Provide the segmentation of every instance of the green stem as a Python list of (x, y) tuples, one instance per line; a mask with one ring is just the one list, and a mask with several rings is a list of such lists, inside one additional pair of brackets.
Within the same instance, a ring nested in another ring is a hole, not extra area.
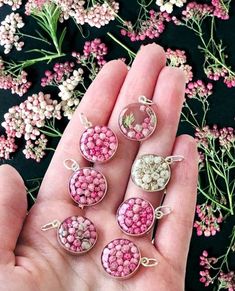
[(9, 63), (8, 66), (10, 67), (7, 69), (10, 73), (12, 71), (13, 73), (17, 71), (19, 71), (25, 68), (33, 65), (39, 62), (46, 61), (50, 62), (51, 60), (65, 56), (64, 52), (59, 54), (55, 54), (42, 57), (29, 60), (23, 61), (18, 64), (13, 64), (13, 65)]
[(136, 56), (137, 55), (126, 46), (116, 38), (110, 33), (109, 32), (106, 34), (118, 44), (126, 50), (130, 56), (130, 57), (135, 58)]
[(17, 35), (30, 38), (43, 42), (49, 44), (50, 45), (52, 44), (48, 41), (46, 39), (37, 37), (30, 35), (19, 32), (18, 34), (17, 32)]

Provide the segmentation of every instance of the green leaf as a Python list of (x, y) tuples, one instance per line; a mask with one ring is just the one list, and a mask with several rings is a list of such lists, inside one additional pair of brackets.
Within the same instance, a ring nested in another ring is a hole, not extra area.
[(59, 43), (58, 43), (60, 51), (62, 51), (62, 46), (67, 30), (67, 28), (65, 27), (62, 32), (59, 39)]

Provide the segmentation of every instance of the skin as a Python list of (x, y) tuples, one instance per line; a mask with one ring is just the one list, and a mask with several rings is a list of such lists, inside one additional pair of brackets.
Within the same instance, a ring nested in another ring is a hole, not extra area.
[[(15, 169), (7, 165), (0, 166), (0, 281), (1, 291), (76, 291), (135, 290), (180, 291), (184, 290), (185, 267), (190, 242), (195, 205), (197, 177), (197, 152), (195, 140), (187, 135), (176, 136), (179, 118), (184, 98), (185, 81), (183, 72), (178, 69), (165, 66), (165, 54), (162, 48), (154, 43), (141, 48), (130, 70), (119, 60), (111, 61), (104, 66), (85, 94), (73, 118), (67, 127), (54, 155), (43, 181), (35, 204), (26, 217), (27, 205), (25, 187), (22, 179)], [(128, 237), (119, 230), (115, 218), (116, 210), (122, 201), (133, 196), (146, 197), (156, 208), (162, 200), (162, 193), (146, 193), (137, 188), (129, 179), (130, 169), (137, 155), (152, 153), (163, 156), (174, 155), (184, 155), (184, 160), (171, 166), (172, 174), (163, 204), (170, 206), (173, 210), (171, 214), (159, 220), (153, 245), (149, 234), (139, 238), (129, 237), (140, 249), (143, 256), (157, 259), (159, 265), (145, 269), (142, 265), (134, 276), (126, 280), (113, 279), (104, 272), (100, 262), (100, 258), (103, 247), (114, 238)], [(104, 200), (95, 206), (81, 210), (74, 204), (68, 194), (68, 183), (71, 172), (63, 166), (63, 161), (68, 158), (75, 159), (81, 167), (90, 165), (79, 153), (79, 139), (84, 129), (79, 120), (79, 115), (82, 111), (93, 124), (107, 125), (113, 129), (119, 140), (119, 148), (114, 158), (103, 165), (94, 165), (107, 177), (109, 188)], [(41, 226), (55, 219), (62, 221), (70, 215), (83, 215), (92, 220), (96, 226), (99, 236), (97, 243), (91, 251), (81, 256), (72, 256), (58, 245), (55, 229), (44, 232), (40, 230)], [(154, 99), (158, 122), (157, 128), (152, 136), (141, 144), (126, 139), (118, 129), (118, 116), (123, 107), (138, 100), (140, 94)]]

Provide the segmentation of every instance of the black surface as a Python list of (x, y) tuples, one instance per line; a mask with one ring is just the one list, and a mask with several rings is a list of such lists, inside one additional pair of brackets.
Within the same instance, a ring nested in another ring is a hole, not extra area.
[[(193, 238), (191, 244), (187, 268), (186, 285), (186, 291), (213, 290), (213, 286), (206, 288), (199, 281), (199, 256), (205, 248), (214, 256), (220, 255), (225, 252), (228, 241), (228, 237), (235, 219), (231, 218), (221, 225), (221, 232), (212, 238), (198, 237), (193, 232)], [(160, 38), (153, 40), (165, 48), (182, 49), (186, 51), (189, 63), (193, 68), (194, 75), (195, 79), (201, 79), (208, 82), (202, 68), (203, 60), (203, 56), (198, 47), (199, 43), (193, 32), (183, 27), (177, 27), (172, 24), (168, 24), (166, 30)], [(208, 125), (218, 124), (219, 127), (228, 126), (234, 126), (235, 88), (229, 90), (221, 81), (214, 84), (214, 93), (210, 100), (210, 111), (208, 115)], [(40, 79), (46, 69), (52, 69), (53, 61), (50, 65), (40, 64), (34, 66), (27, 70), (30, 80), (33, 81), (33, 85), (27, 94), (22, 97), (16, 95), (12, 95), (9, 91), (0, 90), (0, 121), (2, 122), (4, 113), (8, 111), (8, 108), (25, 100), (28, 96), (41, 90), (47, 94), (49, 89), (40, 87)], [(90, 29), (90, 35), (87, 39), (93, 39), (98, 36), (108, 45), (109, 49), (108, 59), (123, 57), (127, 57), (127, 53), (119, 46), (112, 41), (106, 34), (108, 30), (135, 52), (139, 49), (140, 42), (131, 43), (127, 38), (120, 36), (117, 26), (117, 22), (113, 22), (101, 29)], [(11, 160), (2, 162), (11, 164), (19, 171), (25, 180), (37, 177), (43, 177), (52, 156), (52, 152), (48, 153), (46, 157), (39, 163), (31, 160), (26, 160), (19, 149), (13, 156)], [(217, 30), (216, 37), (222, 39), (227, 46), (228, 60), (235, 70), (235, 11), (235, 1), (232, 1), (231, 15), (231, 19), (227, 21), (217, 20)], [(75, 50), (80, 52), (86, 39), (82, 38), (81, 35), (72, 21), (67, 21), (68, 31), (63, 48), (68, 55)], [(120, 14), (124, 19), (131, 20), (135, 19), (138, 13), (137, 8), (136, 1), (125, 1), (120, 1)], [(14, 50), (6, 57), (2, 54), (2, 49), (0, 46), (0, 54), (8, 61), (10, 57), (15, 60), (19, 60), (32, 57), (24, 52), (28, 49), (38, 47), (38, 42), (26, 40), (26, 44), (22, 52), (17, 52)], [(35, 28), (35, 21), (28, 17), (24, 17), (26, 24), (23, 31), (33, 35)], [(179, 127), (179, 133), (193, 133), (187, 124), (181, 123)], [(6, 5), (0, 9), (0, 20), (4, 19), (6, 14), (10, 13), (10, 8)], [(53, 140), (50, 145), (55, 146), (58, 140)], [(4, 133), (3, 128), (0, 128), (0, 134)], [(67, 58), (58, 60), (61, 62)], [(56, 92), (52, 95), (56, 98)], [(143, 43), (150, 43), (150, 40)], [(88, 27), (85, 26), (86, 32)]]

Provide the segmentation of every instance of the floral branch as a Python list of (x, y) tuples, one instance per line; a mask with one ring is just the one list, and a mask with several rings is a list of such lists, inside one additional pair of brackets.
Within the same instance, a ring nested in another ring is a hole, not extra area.
[(235, 276), (234, 272), (230, 270), (229, 263), (229, 257), (232, 256), (235, 251), (235, 227), (233, 227), (231, 236), (230, 237), (231, 239), (228, 247), (226, 253), (217, 258), (215, 257), (208, 257), (208, 253), (205, 249), (200, 257), (200, 265), (203, 266), (204, 270), (200, 271), (200, 277), (201, 275), (200, 282), (203, 283), (207, 288), (210, 284), (214, 284), (216, 280), (218, 283), (218, 289), (216, 290), (227, 289), (228, 291), (233, 290), (234, 290), (235, 286)]
[[(171, 19), (178, 25), (183, 25), (191, 30), (199, 37), (201, 44), (199, 48), (204, 54), (205, 60), (203, 65), (204, 71), (208, 78), (216, 81), (222, 78), (224, 83), (230, 88), (235, 86), (235, 73), (227, 63), (226, 60), (227, 56), (225, 53), (225, 48), (222, 42), (216, 43), (214, 34), (215, 28), (214, 7), (206, 4), (197, 4), (196, 2), (192, 2), (187, 5), (186, 9), (182, 13), (183, 17), (179, 21), (175, 16)], [(205, 35), (202, 28), (203, 24), (206, 19), (209, 20), (210, 18), (210, 35), (209, 40)]]

